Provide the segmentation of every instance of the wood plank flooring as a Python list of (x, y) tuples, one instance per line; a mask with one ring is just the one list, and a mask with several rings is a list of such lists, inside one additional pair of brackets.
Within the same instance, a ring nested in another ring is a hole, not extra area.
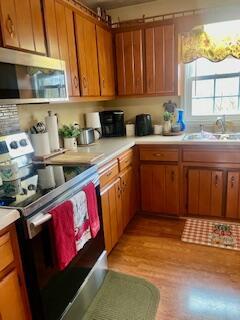
[(109, 257), (109, 268), (113, 270), (146, 278), (157, 286), (160, 291), (160, 303), (156, 320), (240, 320), (240, 252), (197, 245), (181, 242), (181, 235), (184, 225), (184, 220), (167, 219), (137, 215), (130, 224), (116, 247), (114, 248)]

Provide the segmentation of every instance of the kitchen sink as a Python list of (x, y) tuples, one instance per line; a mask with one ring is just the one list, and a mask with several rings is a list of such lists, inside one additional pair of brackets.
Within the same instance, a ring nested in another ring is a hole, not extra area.
[(185, 134), (183, 140), (188, 141), (240, 141), (240, 133), (219, 134), (215, 134), (203, 132), (202, 134), (201, 132), (199, 133)]

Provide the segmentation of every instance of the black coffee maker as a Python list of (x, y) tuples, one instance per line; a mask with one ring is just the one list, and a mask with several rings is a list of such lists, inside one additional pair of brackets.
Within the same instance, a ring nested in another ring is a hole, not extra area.
[(153, 133), (153, 129), (151, 115), (149, 114), (141, 114), (136, 116), (135, 131), (136, 136), (145, 136), (150, 135)]
[(110, 111), (106, 111), (100, 112), (100, 117), (102, 132), (103, 137), (120, 137), (125, 135), (124, 115), (124, 112), (121, 110), (112, 110)]

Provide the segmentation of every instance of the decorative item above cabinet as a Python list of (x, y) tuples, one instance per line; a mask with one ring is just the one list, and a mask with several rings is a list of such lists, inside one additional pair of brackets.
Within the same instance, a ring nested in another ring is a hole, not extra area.
[(0, 8), (1, 18), (0, 16), (2, 39), (2, 44), (4, 47), (17, 49), (27, 51), (35, 52), (46, 56), (46, 47), (45, 42), (43, 20), (41, 8), (41, 4), (40, 0), (23, 0), (19, 1), (9, 0), (0, 0)]

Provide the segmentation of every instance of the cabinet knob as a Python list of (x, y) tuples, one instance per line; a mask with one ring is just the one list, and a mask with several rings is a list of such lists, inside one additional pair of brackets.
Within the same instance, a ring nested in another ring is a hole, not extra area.
[(218, 175), (216, 173), (215, 178), (215, 185), (217, 188), (218, 184)]
[(107, 173), (106, 176), (109, 177), (112, 175), (112, 171), (111, 171)]
[(12, 38), (13, 38), (15, 33), (15, 29), (14, 24), (10, 15), (8, 15), (6, 23), (7, 32), (8, 31), (11, 37)]

